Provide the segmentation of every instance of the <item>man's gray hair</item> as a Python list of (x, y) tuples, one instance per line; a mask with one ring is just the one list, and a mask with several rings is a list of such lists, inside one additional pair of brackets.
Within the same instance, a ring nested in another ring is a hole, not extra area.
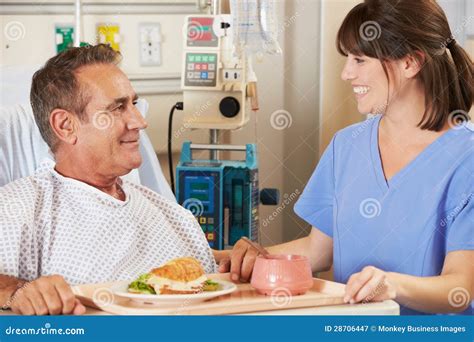
[(55, 109), (63, 109), (73, 113), (82, 121), (86, 121), (85, 109), (91, 98), (91, 94), (78, 81), (75, 76), (75, 72), (80, 68), (87, 65), (100, 64), (118, 64), (121, 59), (120, 53), (115, 51), (108, 45), (101, 44), (93, 46), (87, 46), (68, 49), (49, 59), (44, 66), (34, 74), (30, 94), (30, 100), (36, 123), (43, 138), (54, 153), (57, 147), (58, 140), (50, 124), (49, 120), (51, 112)]

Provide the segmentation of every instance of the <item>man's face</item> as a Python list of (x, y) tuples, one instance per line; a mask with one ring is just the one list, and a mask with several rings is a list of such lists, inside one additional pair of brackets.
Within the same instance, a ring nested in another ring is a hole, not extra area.
[(97, 64), (84, 67), (78, 70), (76, 76), (80, 84), (89, 98), (88, 104), (85, 111), (86, 120), (79, 121), (79, 128), (77, 134), (77, 143), (75, 148), (81, 155), (80, 160), (86, 160), (95, 171), (100, 174), (118, 176), (123, 175), (140, 166), (142, 160), (139, 150), (139, 131), (147, 127), (147, 123), (135, 106), (137, 97), (126, 75), (116, 66), (112, 64)]

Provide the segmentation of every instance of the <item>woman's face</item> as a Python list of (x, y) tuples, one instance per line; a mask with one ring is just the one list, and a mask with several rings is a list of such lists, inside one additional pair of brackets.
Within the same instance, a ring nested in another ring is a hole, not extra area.
[(343, 80), (351, 82), (352, 87), (358, 106), (358, 111), (362, 114), (380, 114), (384, 113), (387, 105), (387, 101), (389, 97), (389, 83), (381, 63), (378, 59), (365, 56), (358, 56), (349, 54), (341, 76)]

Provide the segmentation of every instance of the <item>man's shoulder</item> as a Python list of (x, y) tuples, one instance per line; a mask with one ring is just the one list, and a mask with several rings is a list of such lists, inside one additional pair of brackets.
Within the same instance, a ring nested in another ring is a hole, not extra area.
[(52, 181), (52, 179), (49, 170), (43, 169), (39, 170), (32, 175), (17, 179), (0, 187), (0, 197), (5, 199), (9, 197), (14, 197), (19, 200), (30, 197), (36, 197), (37, 194), (42, 192), (44, 189), (48, 188)]
[(9, 227), (21, 227), (27, 221), (31, 219), (30, 213), (34, 213), (35, 203), (37, 202), (38, 192), (35, 182), (34, 176), (29, 176), (27, 177), (21, 178), (0, 187), (0, 226)]
[(4, 185), (4, 186), (0, 187), (0, 196), (6, 196), (16, 194), (23, 191), (28, 190), (34, 187), (34, 176), (28, 176), (13, 181)]

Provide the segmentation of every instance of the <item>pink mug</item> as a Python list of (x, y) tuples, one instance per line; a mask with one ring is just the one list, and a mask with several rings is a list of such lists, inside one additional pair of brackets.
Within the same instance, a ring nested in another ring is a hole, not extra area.
[(258, 256), (256, 260), (252, 274), (251, 282), (251, 286), (256, 289), (259, 294), (272, 295), (272, 292), (281, 290), (282, 288), (287, 290), (292, 295), (300, 295), (306, 293), (313, 285), (312, 272), (309, 260), (306, 256), (296, 255), (267, 255), (266, 257)]

